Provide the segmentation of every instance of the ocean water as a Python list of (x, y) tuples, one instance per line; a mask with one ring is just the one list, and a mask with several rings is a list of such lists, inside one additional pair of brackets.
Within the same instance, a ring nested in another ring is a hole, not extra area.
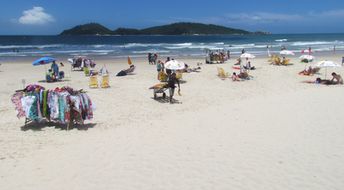
[(333, 51), (334, 47), (338, 51), (344, 51), (344, 34), (274, 34), (272, 35), (217, 35), (171, 36), (0, 36), (0, 58), (23, 57), (58, 56), (72, 57), (81, 55), (84, 56), (103, 56), (124, 57), (129, 55), (135, 57), (145, 57), (150, 52), (168, 56), (194, 56), (205, 55), (207, 49), (215, 50), (220, 49), (228, 50), (233, 54), (240, 54), (241, 50), (244, 49), (249, 52), (258, 56), (267, 54), (267, 46), (270, 46), (270, 52), (278, 52), (283, 45), (288, 49), (299, 53), (303, 49), (308, 49), (310, 46), (314, 52), (328, 52)]

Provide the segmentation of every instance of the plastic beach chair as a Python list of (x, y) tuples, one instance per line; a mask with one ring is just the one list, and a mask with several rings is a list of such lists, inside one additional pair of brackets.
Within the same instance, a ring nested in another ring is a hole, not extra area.
[(90, 76), (89, 85), (90, 88), (98, 88), (98, 80), (96, 75), (94, 76)]
[(176, 72), (176, 78), (179, 80), (181, 80), (183, 76), (182, 72), (178, 72), (180, 71)]
[(109, 75), (103, 75), (102, 78), (101, 84), (101, 88), (109, 88), (110, 87), (109, 82)]
[(225, 72), (223, 68), (218, 67), (217, 69), (218, 71), (218, 76), (222, 79), (228, 78), (229, 74)]

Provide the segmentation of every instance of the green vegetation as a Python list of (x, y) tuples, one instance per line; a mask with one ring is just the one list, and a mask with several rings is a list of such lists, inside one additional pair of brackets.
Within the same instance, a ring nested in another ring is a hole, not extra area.
[(114, 32), (109, 29), (97, 23), (88, 23), (90, 24), (79, 25), (73, 28), (68, 30), (64, 30), (60, 35), (106, 35), (111, 34)]
[(182, 23), (176, 23), (167, 25), (152, 27), (140, 30), (136, 29), (123, 28), (119, 28), (113, 31), (97, 23), (91, 23), (83, 25), (79, 25), (73, 28), (64, 31), (59, 35), (206, 35), (229, 34), (237, 34), (241, 35), (246, 34), (255, 34), (253, 33), (239, 29), (230, 28), (222, 26), (210, 24), (192, 23), (180, 22)]

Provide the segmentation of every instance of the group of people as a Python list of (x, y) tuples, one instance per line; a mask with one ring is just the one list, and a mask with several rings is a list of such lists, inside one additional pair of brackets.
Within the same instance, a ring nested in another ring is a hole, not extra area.
[(218, 50), (216, 51), (210, 51), (210, 49), (207, 53), (206, 63), (210, 64), (215, 63), (223, 63), (228, 60), (230, 59), (230, 51), (228, 50), (227, 52)]
[(172, 60), (174, 60), (169, 57), (166, 57), (168, 58), (164, 61), (158, 60), (156, 66), (156, 67), (158, 74), (157, 79), (162, 82), (166, 82), (166, 84), (161, 87), (164, 88), (168, 88), (169, 92), (169, 102), (172, 103), (173, 103), (173, 97), (175, 92), (175, 88), (178, 86), (178, 93), (180, 93), (180, 81), (177, 75), (176, 71), (173, 71), (167, 68), (165, 68), (165, 63), (166, 63)]
[(341, 76), (341, 75), (338, 74), (334, 72), (330, 75), (332, 75), (332, 79), (331, 80), (323, 79), (322, 79), (318, 77), (315, 81), (316, 84), (334, 85), (343, 85), (343, 80)]
[(148, 60), (149, 64), (156, 65), (157, 63), (158, 58), (158, 54), (156, 53), (148, 53)]
[[(57, 65), (55, 61), (54, 61), (51, 66), (51, 67), (48, 71), (47, 75), (46, 76), (46, 81), (49, 82), (54, 82), (60, 80), (64, 78), (64, 73), (63, 71), (59, 71), (59, 68), (58, 63)], [(61, 63), (61, 66), (63, 66), (63, 63)]]

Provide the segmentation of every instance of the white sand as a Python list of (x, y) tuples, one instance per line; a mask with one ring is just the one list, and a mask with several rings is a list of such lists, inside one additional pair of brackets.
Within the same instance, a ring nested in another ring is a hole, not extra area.
[[(166, 102), (152, 100), (153, 94), (148, 88), (156, 83), (156, 69), (143, 60), (132, 60), (137, 67), (136, 74), (120, 78), (114, 77), (114, 73), (127, 67), (126, 61), (98, 61), (98, 67), (106, 62), (111, 74), (111, 89), (88, 89), (88, 79), (80, 72), (70, 72), (67, 66), (63, 69), (70, 80), (64, 83), (40, 84), (48, 88), (66, 85), (76, 88), (87, 89), (88, 93), (96, 105), (95, 119), (90, 122), (95, 126), (86, 130), (75, 129), (68, 131), (53, 127), (44, 127), (39, 130), (21, 130), (25, 119), (18, 120), (10, 99), (15, 90), (22, 88), (21, 79), (26, 79), (27, 83), (35, 83), (44, 78), (44, 67), (34, 67), (29, 63), (6, 63), (0, 66), (0, 168), (0, 190), (19, 189), (37, 190), (42, 189), (122, 189), (138, 190), (169, 189), (252, 189), (256, 190), (297, 189), (307, 190), (342, 189), (344, 185), (344, 116), (344, 86), (324, 86), (300, 83), (304, 80), (313, 80), (319, 76), (307, 77), (297, 75), (304, 67), (296, 58), (292, 59), (295, 65), (286, 67), (268, 65), (266, 57), (252, 61), (258, 69), (252, 72), (253, 80), (242, 82), (233, 82), (229, 80), (220, 80), (216, 75), (217, 71), (216, 67), (222, 67), (230, 73), (235, 59), (224, 65), (203, 65), (201, 73), (184, 74), (185, 83), (181, 85), (183, 96), (174, 96), (179, 103), (171, 105)], [(203, 59), (181, 59), (193, 66)], [(340, 55), (330, 55), (319, 59), (341, 60)], [(335, 70), (344, 77), (344, 67)], [(328, 76), (334, 70), (328, 69)]]

